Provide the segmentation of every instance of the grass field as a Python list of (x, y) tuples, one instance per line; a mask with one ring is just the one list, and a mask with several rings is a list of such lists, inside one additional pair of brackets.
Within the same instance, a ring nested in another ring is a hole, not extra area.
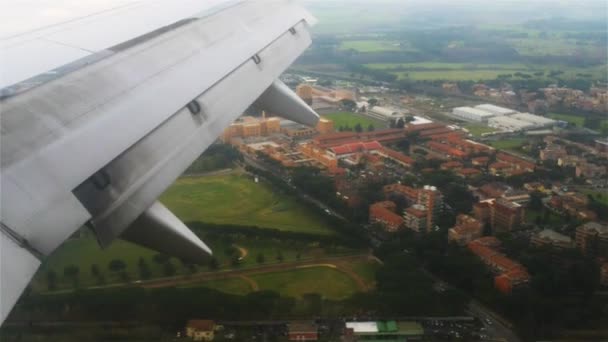
[[(323, 266), (316, 266), (285, 271), (247, 276), (257, 284), (260, 290), (274, 290), (285, 296), (290, 296), (298, 298), (305, 294), (312, 293), (317, 293), (329, 299), (343, 299), (358, 291), (357, 284), (347, 275), (338, 270)], [(244, 295), (253, 291), (250, 284), (242, 278), (229, 278), (231, 279), (216, 280), (192, 284), (187, 287), (206, 287), (233, 294)], [(375, 273), (379, 265), (375, 262), (366, 262), (360, 261), (347, 265), (350, 269), (370, 285), (375, 282)]]
[(361, 52), (369, 52), (392, 51), (403, 51), (404, 49), (400, 46), (398, 42), (393, 41), (377, 40), (352, 40), (350, 41), (343, 41), (340, 46), (340, 50), (348, 50), (352, 49)]
[(337, 130), (340, 127), (347, 127), (354, 128), (358, 124), (360, 124), (364, 130), (367, 130), (369, 125), (373, 125), (376, 129), (385, 127), (386, 123), (366, 117), (362, 115), (354, 113), (348, 112), (337, 112), (328, 114), (322, 116), (334, 122), (334, 126)]
[(607, 191), (586, 189), (581, 191), (583, 193), (587, 195), (591, 195), (595, 200), (606, 205), (608, 205), (608, 195)]
[(198, 221), (211, 223), (255, 226), (271, 228), (282, 230), (328, 235), (334, 233), (319, 215), (298, 204), (294, 198), (274, 192), (269, 185), (261, 182), (256, 184), (249, 176), (236, 173), (232, 173), (227, 175), (181, 178), (161, 196), (161, 201), (181, 219), (185, 222), (191, 222)]
[(261, 289), (272, 290), (277, 292), (284, 296), (299, 297), (308, 293), (316, 293), (328, 299), (343, 299), (348, 297), (357, 292), (357, 287), (355, 282), (348, 276), (336, 270), (326, 267), (309, 268), (252, 276), (251, 278), (258, 283)]
[(521, 146), (528, 141), (524, 138), (509, 138), (511, 139), (507, 139), (496, 141), (492, 141), (488, 144), (495, 148), (501, 150), (507, 150), (518, 151)]
[(579, 78), (578, 74), (584, 74), (591, 75), (591, 79), (600, 80), (606, 80), (606, 65), (593, 66), (584, 68), (567, 66), (554, 64), (530, 64), (530, 65), (518, 63), (492, 64), (454, 63), (430, 62), (417, 62), (415, 63), (378, 63), (366, 64), (365, 66), (372, 69), (383, 70), (395, 74), (401, 79), (424, 80), (450, 80), (454, 81), (463, 80), (485, 80), (496, 79), (498, 75), (505, 74), (511, 74), (516, 79), (515, 73), (519, 72), (530, 75), (536, 72), (543, 72), (543, 75), (534, 77), (548, 77), (549, 72), (555, 70), (562, 71), (560, 78), (568, 79)]
[[(149, 267), (151, 274), (151, 279), (166, 276), (163, 271), (163, 266), (155, 262), (153, 258), (157, 252), (120, 240), (116, 240), (105, 250), (100, 248), (93, 236), (70, 240), (65, 243), (47, 259), (38, 272), (32, 284), (34, 289), (42, 291), (47, 289), (46, 273), (51, 269), (58, 274), (57, 282), (58, 288), (69, 288), (73, 287), (72, 279), (63, 276), (64, 269), (68, 266), (73, 265), (78, 266), (80, 273), (78, 278), (80, 287), (98, 285), (98, 279), (91, 274), (91, 265), (97, 265), (107, 284), (123, 282), (118, 275), (110, 271), (109, 265), (112, 260), (122, 260), (126, 265), (126, 270), (129, 280), (140, 280), (141, 276), (138, 265), (139, 259), (143, 258)], [(220, 269), (234, 268), (231, 262), (234, 254), (227, 254), (234, 247), (243, 248), (247, 254), (238, 267), (242, 269), (259, 266), (257, 259), (260, 254), (264, 256), (264, 264), (278, 263), (279, 253), (282, 257), (284, 262), (293, 262), (299, 260), (309, 260), (330, 255), (338, 255), (351, 254), (357, 251), (343, 247), (321, 248), (314, 242), (287, 241), (283, 240), (262, 238), (227, 238), (221, 235), (217, 236), (206, 235), (202, 238), (214, 252), (214, 256), (218, 261)], [(175, 266), (177, 275), (189, 273), (179, 260), (171, 257), (170, 262)], [(210, 271), (208, 265), (202, 265), (197, 267), (196, 272)]]
[(473, 136), (478, 137), (482, 136), (482, 134), (486, 133), (495, 132), (496, 130), (495, 128), (489, 127), (485, 125), (475, 124), (468, 124), (464, 126)]
[(584, 117), (575, 115), (567, 114), (549, 113), (548, 116), (553, 119), (569, 122), (570, 123), (576, 125), (576, 127), (583, 127), (584, 121), (585, 121)]

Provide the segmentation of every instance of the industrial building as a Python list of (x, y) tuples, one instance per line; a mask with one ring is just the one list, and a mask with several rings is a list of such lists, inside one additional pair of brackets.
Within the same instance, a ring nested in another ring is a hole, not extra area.
[(489, 104), (484, 104), (473, 107), (476, 109), (491, 113), (495, 116), (501, 116), (513, 114), (517, 112), (517, 111), (508, 108), (500, 107), (495, 105)]
[(484, 110), (468, 107), (458, 107), (453, 109), (452, 114), (457, 117), (464, 120), (478, 122), (487, 122), (491, 118), (496, 115), (492, 113)]
[(547, 127), (551, 127), (557, 123), (558, 121), (547, 118), (541, 116), (535, 115), (528, 113), (517, 113), (509, 116), (509, 117), (529, 123), (535, 126), (535, 128)]
[(368, 116), (380, 120), (384, 121), (388, 121), (402, 119), (406, 116), (397, 110), (379, 106), (374, 106), (364, 114)]
[(488, 126), (499, 129), (505, 131), (518, 131), (535, 128), (536, 126), (530, 122), (519, 120), (515, 118), (508, 116), (496, 116), (498, 117), (493, 117), (488, 120)]

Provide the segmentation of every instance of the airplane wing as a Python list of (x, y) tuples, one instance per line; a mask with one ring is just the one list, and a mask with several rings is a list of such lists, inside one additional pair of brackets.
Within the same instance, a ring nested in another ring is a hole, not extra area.
[(311, 44), (310, 27), (316, 20), (293, 1), (157, 0), (55, 1), (34, 0), (13, 2), (0, 12), (0, 208), (0, 324), (4, 320), (44, 258), (84, 224), (92, 226), (102, 247), (119, 237), (184, 259), (198, 260), (211, 250), (157, 199), (218, 136), (221, 132), (253, 103), (274, 113), (308, 125), (315, 125), (319, 117), (277, 77)]

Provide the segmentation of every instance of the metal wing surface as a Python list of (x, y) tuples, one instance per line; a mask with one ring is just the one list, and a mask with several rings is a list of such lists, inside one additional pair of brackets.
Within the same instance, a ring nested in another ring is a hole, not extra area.
[[(277, 78), (311, 43), (310, 27), (315, 22), (309, 13), (292, 1), (151, 0), (147, 1), (120, 0), (79, 2), (58, 0), (48, 9), (48, 1), (11, 1), (0, 15), (0, 184), (1, 188), (0, 265), (0, 323), (4, 320), (44, 258), (84, 224), (91, 225), (104, 248), (118, 236), (184, 259), (196, 260), (211, 252), (182, 222), (156, 200), (217, 137), (232, 122), (254, 102), (275, 113), (309, 125), (315, 125), (319, 117)], [(31, 23), (16, 20), (27, 13)]]

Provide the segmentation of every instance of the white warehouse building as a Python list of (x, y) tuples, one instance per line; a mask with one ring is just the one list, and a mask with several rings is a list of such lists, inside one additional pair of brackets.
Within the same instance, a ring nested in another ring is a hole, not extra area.
[(493, 116), (502, 116), (517, 113), (517, 111), (511, 109), (498, 106), (490, 104), (484, 104), (473, 107), (476, 109), (482, 110), (491, 113), (495, 115)]
[(493, 117), (495, 115), (487, 111), (475, 108), (467, 107), (458, 107), (453, 109), (452, 114), (457, 117), (468, 121), (483, 122), (487, 122), (489, 118)]
[(397, 120), (406, 116), (395, 109), (386, 108), (386, 107), (375, 106), (367, 111), (366, 115), (383, 121)]
[(536, 125), (526, 121), (516, 119), (510, 116), (496, 116), (488, 120), (488, 125), (491, 127), (506, 131), (518, 131), (535, 128)]
[(519, 113), (509, 116), (512, 118), (523, 121), (528, 122), (536, 126), (537, 127), (549, 127), (553, 126), (558, 122), (555, 120), (551, 119), (536, 115), (535, 115), (528, 113)]

